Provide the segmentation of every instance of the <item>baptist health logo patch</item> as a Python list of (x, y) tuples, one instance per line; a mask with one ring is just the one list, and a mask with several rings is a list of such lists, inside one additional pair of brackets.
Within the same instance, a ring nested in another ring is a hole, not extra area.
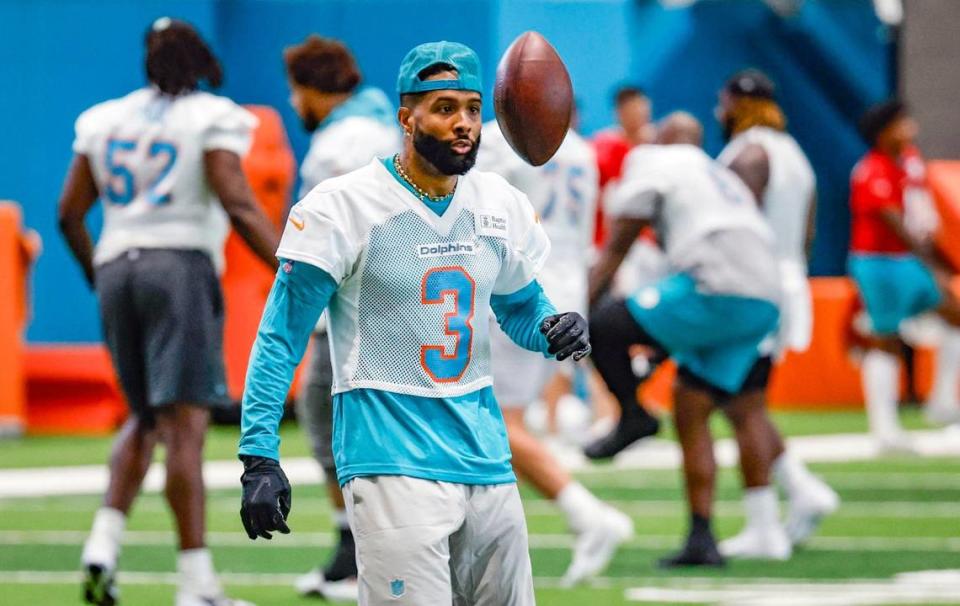
[(393, 598), (398, 598), (402, 597), (405, 593), (405, 580), (397, 578), (390, 581), (390, 593)]
[(419, 244), (415, 245), (416, 253), (419, 258), (432, 258), (459, 255), (475, 255), (476, 243), (471, 241), (456, 241), (449, 242), (426, 244)]
[(508, 223), (506, 214), (502, 211), (490, 209), (483, 210), (478, 210), (475, 216), (475, 232), (481, 236), (489, 236), (501, 238), (508, 238)]

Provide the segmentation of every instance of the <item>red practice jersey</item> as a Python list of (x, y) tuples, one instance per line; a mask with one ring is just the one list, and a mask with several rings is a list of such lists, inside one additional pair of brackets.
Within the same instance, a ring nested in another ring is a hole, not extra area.
[(881, 210), (891, 208), (902, 214), (904, 210), (904, 190), (909, 185), (921, 185), (924, 179), (923, 160), (916, 148), (908, 148), (899, 160), (875, 150), (870, 150), (854, 168), (852, 173), (850, 206), (852, 219), (851, 251), (857, 253), (905, 253), (911, 250), (881, 218)]
[(604, 221), (602, 203), (602, 193), (607, 185), (612, 181), (618, 180), (621, 176), (625, 157), (632, 148), (631, 143), (618, 128), (610, 128), (598, 132), (591, 141), (597, 157), (601, 198), (596, 207), (595, 237), (594, 242), (599, 248), (605, 240), (606, 232)]

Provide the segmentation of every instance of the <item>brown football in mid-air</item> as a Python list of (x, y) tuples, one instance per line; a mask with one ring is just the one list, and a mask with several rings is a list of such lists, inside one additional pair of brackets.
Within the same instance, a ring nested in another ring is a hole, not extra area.
[(562, 60), (550, 43), (540, 33), (528, 31), (518, 37), (505, 52), (497, 68), (494, 90), (494, 105), (497, 121), (508, 143), (530, 165), (539, 166), (547, 162), (562, 144), (570, 124), (573, 104), (573, 92), (570, 77)]

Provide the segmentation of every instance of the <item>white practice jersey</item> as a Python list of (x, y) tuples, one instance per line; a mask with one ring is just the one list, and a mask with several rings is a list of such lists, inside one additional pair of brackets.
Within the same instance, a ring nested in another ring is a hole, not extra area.
[(753, 127), (735, 136), (721, 153), (718, 160), (726, 166), (730, 165), (746, 146), (753, 144), (760, 145), (767, 154), (769, 165), (769, 178), (761, 202), (762, 211), (775, 235), (777, 255), (780, 259), (792, 261), (806, 268), (806, 253), (805, 246), (808, 215), (816, 186), (816, 176), (807, 158), (793, 137), (786, 133), (766, 127)]
[(749, 190), (733, 172), (711, 158), (697, 146), (679, 145), (646, 145), (634, 149), (626, 158), (622, 182), (615, 192), (609, 210), (611, 216), (631, 217), (649, 220), (653, 224), (671, 272), (685, 272), (693, 276), (701, 292), (758, 298), (778, 302), (781, 296), (781, 284), (770, 231)]
[(558, 309), (566, 311), (577, 311), (585, 315), (587, 304), (587, 277), (592, 249), (596, 202), (599, 188), (595, 151), (581, 136), (570, 130), (552, 160), (539, 167), (533, 167), (520, 158), (507, 142), (495, 120), (484, 124), (477, 167), (501, 175), (512, 185), (528, 196), (551, 242), (551, 253), (540, 275), (542, 286)]
[[(300, 169), (301, 183), (299, 199), (303, 198), (322, 181), (343, 175), (364, 166), (374, 159), (391, 156), (400, 151), (401, 143), (400, 131), (395, 121), (395, 111), (384, 93), (376, 88), (364, 87), (333, 112), (312, 135), (309, 149)], [(325, 311), (317, 322), (315, 330), (320, 333), (326, 330), (328, 315)], [(393, 120), (389, 124), (379, 118), (386, 114)]]
[(781, 131), (765, 127), (753, 127), (737, 135), (724, 149), (717, 160), (728, 167), (747, 145), (754, 144), (760, 145), (767, 155), (769, 166), (768, 182), (760, 202), (762, 210), (775, 237), (775, 250), (779, 260), (783, 294), (778, 348), (781, 352), (787, 349), (803, 351), (809, 347), (813, 330), (812, 303), (807, 274), (806, 249), (806, 232), (809, 212), (816, 186), (815, 174), (807, 158), (793, 137)]
[(610, 208), (610, 215), (648, 219), (652, 221), (671, 266), (675, 266), (687, 251), (708, 235), (716, 231), (747, 230), (769, 240), (772, 236), (748, 189), (734, 173), (711, 158), (698, 146), (678, 145), (646, 145), (635, 148), (626, 157), (622, 181), (616, 192)]
[(100, 265), (133, 248), (197, 249), (208, 253), (219, 270), (223, 265), (223, 245), (229, 228), (227, 216), (204, 176), (204, 151), (219, 149), (243, 155), (248, 151), (257, 121), (254, 116), (227, 98), (203, 92), (195, 92), (174, 97), (162, 94), (154, 88), (142, 88), (121, 98), (100, 103), (81, 114), (76, 122), (74, 152), (88, 157), (104, 209), (103, 230), (95, 248), (94, 265)]
[(277, 255), (282, 258), (308, 263), (326, 271), (339, 285), (329, 307), (330, 339), (334, 373), (334, 394), (362, 387), (425, 397), (451, 397), (466, 394), (490, 385), (489, 321), (491, 295), (515, 293), (535, 279), (549, 253), (549, 242), (527, 198), (498, 175), (474, 170), (461, 177), (449, 208), (439, 217), (401, 184), (378, 159), (363, 168), (320, 184), (292, 209)]
[(374, 158), (391, 156), (400, 150), (400, 136), (397, 126), (390, 127), (377, 120), (362, 116), (349, 116), (319, 130), (312, 136), (309, 149), (300, 169), (301, 181), (300, 198), (305, 197), (310, 190), (324, 180), (342, 175), (364, 166)]

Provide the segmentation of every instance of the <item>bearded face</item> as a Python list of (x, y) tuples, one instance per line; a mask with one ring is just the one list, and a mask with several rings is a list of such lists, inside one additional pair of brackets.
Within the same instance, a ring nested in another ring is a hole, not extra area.
[(416, 151), (442, 174), (450, 176), (455, 175), (464, 175), (475, 165), (480, 143), (480, 134), (472, 141), (467, 134), (450, 141), (444, 141), (419, 129), (415, 129), (413, 135), (413, 144)]

